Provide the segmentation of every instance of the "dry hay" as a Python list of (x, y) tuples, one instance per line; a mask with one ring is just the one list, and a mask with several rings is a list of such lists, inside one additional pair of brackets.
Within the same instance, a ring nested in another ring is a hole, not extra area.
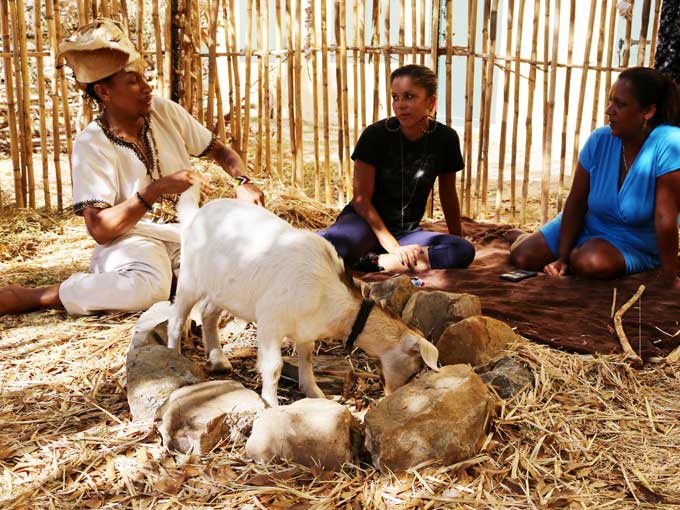
[[(139, 314), (110, 314), (81, 318), (68, 317), (62, 312), (52, 311), (0, 318), (0, 506), (4, 509), (172, 508), (307, 509), (457, 508), (478, 509), (594, 508), (680, 508), (680, 427), (679, 377), (673, 367), (651, 366), (636, 372), (615, 356), (592, 357), (568, 354), (530, 343), (517, 349), (515, 356), (529, 364), (535, 372), (535, 387), (497, 406), (497, 416), (479, 455), (453, 466), (420, 466), (402, 475), (381, 475), (363, 461), (348, 465), (338, 474), (289, 464), (259, 466), (246, 459), (243, 443), (220, 445), (209, 455), (173, 455), (163, 451), (159, 437), (148, 424), (131, 422), (125, 391), (125, 355), (131, 330)], [(87, 265), (84, 247), (91, 245), (77, 220), (53, 217), (65, 230), (56, 243), (35, 239), (35, 256), (23, 264), (15, 263), (0, 267), (0, 282), (9, 282), (17, 273), (27, 280), (32, 270), (54, 280)], [(230, 350), (236, 378), (252, 388), (258, 388), (251, 328), (235, 331), (237, 347)], [(359, 411), (380, 392), (380, 384), (371, 364), (359, 360), (359, 383), (352, 397), (342, 402)], [(270, 204), (283, 209), (297, 205), (294, 193), (282, 192), (277, 197), (268, 192)], [(322, 225), (335, 212), (318, 210), (290, 216)], [(195, 338), (186, 351), (204, 362)], [(1, 215), (0, 231), (10, 232), (8, 215)], [(295, 397), (295, 390), (283, 388), (283, 398)], [(322, 347), (332, 352), (337, 343)]]

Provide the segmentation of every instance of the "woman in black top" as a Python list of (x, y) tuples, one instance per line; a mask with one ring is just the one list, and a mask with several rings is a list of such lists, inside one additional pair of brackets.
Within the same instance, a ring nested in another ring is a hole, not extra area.
[[(334, 224), (320, 234), (333, 244), (348, 266), (369, 255), (371, 261), (388, 270), (411, 269), (418, 270), (467, 267), (473, 260), (475, 252), (472, 244), (462, 238), (459, 203), (455, 185), (455, 174), (464, 167), (457, 132), (429, 117), (436, 108), (437, 76), (426, 66), (408, 65), (397, 69), (391, 75), (392, 105), (395, 116), (375, 123), (365, 129), (358, 141), (352, 156), (354, 162), (353, 199), (343, 210)], [(428, 197), (438, 176), (441, 202), (449, 233), (442, 234), (420, 230), (419, 224), (424, 214)]]

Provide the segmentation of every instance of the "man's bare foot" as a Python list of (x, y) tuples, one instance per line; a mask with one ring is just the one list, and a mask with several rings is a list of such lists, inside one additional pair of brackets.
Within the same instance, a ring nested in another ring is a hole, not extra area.
[(390, 272), (407, 270), (416, 272), (421, 271), (425, 271), (431, 269), (429, 261), (428, 248), (423, 248), (418, 256), (416, 265), (411, 267), (403, 265), (398, 254), (383, 254), (379, 255), (378, 264), (383, 267), (385, 271), (390, 271)]
[(57, 308), (62, 306), (59, 297), (59, 284), (53, 286), (34, 288), (29, 288), (16, 285), (12, 285), (0, 288), (0, 316), (11, 314), (17, 314), (41, 308)]

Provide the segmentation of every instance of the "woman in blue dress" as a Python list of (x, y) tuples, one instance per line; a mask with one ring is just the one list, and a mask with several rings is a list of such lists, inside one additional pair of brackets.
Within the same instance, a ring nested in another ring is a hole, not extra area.
[(680, 279), (678, 275), (678, 217), (680, 208), (680, 92), (675, 82), (651, 68), (635, 67), (621, 73), (612, 88), (606, 112), (609, 118), (609, 125), (597, 129), (591, 134), (581, 152), (570, 192), (563, 212), (535, 233), (517, 238), (511, 249), (511, 261), (519, 268), (544, 271), (550, 276), (562, 276), (570, 272), (587, 278), (608, 279), (661, 267), (663, 282), (680, 291)]

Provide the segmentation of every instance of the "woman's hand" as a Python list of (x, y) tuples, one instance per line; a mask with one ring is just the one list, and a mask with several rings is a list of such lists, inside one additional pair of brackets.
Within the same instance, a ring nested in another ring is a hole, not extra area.
[(569, 268), (568, 262), (562, 259), (558, 259), (546, 265), (543, 270), (546, 274), (550, 276), (565, 276)]
[(423, 249), (420, 245), (416, 244), (409, 245), (402, 245), (395, 247), (388, 252), (395, 255), (397, 255), (400, 259), (402, 265), (409, 267), (415, 267), (417, 263), (419, 255), (421, 254)]
[(207, 177), (200, 173), (192, 170), (181, 170), (165, 176), (158, 180), (153, 182), (151, 186), (157, 194), (154, 198), (158, 199), (160, 195), (173, 194), (178, 194), (184, 192), (194, 184), (198, 183), (202, 194), (209, 194), (213, 192), (213, 187)]
[(236, 189), (236, 198), (243, 201), (257, 205), (263, 207), (265, 206), (265, 198), (263, 193), (258, 187), (251, 183), (240, 184)]

